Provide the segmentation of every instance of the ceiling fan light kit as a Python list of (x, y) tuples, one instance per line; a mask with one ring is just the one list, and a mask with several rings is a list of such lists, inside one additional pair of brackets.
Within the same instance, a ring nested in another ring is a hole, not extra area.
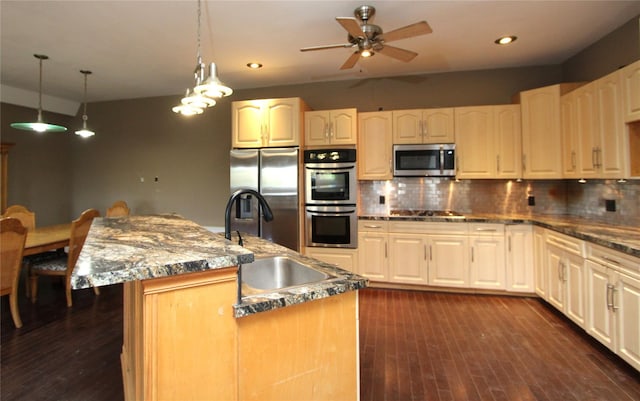
[(43, 60), (47, 60), (49, 56), (38, 54), (34, 54), (35, 58), (39, 59), (39, 92), (38, 94), (39, 98), (37, 119), (36, 122), (23, 123), (25, 122), (12, 123), (9, 125), (13, 128), (41, 133), (48, 132), (63, 132), (67, 130), (66, 127), (54, 124), (50, 124), (43, 121), (42, 116), (42, 64)]
[(431, 33), (432, 29), (425, 20), (402, 27), (386, 33), (379, 26), (368, 22), (375, 14), (375, 7), (367, 5), (363, 5), (354, 10), (355, 17), (336, 17), (337, 22), (348, 32), (348, 43), (307, 47), (300, 49), (302, 52), (338, 48), (356, 48), (355, 52), (350, 55), (340, 69), (349, 69), (355, 66), (360, 57), (370, 57), (377, 53), (405, 62), (409, 62), (419, 54), (408, 50), (386, 45), (389, 42)]
[(197, 60), (194, 75), (195, 85), (193, 89), (187, 89), (185, 96), (181, 100), (181, 104), (172, 108), (173, 112), (188, 116), (202, 114), (206, 108), (215, 106), (217, 99), (231, 95), (233, 91), (230, 87), (226, 86), (218, 77), (216, 64), (213, 62), (209, 64), (209, 73), (207, 77), (205, 72), (206, 68), (202, 60), (200, 49), (200, 36), (201, 26), (200, 22), (201, 12), (201, 2), (198, 0), (197, 17)]

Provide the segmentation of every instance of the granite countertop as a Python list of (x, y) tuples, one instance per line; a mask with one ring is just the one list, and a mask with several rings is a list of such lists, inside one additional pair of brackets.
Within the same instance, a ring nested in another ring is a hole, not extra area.
[(133, 216), (117, 218), (96, 218), (93, 222), (71, 278), (72, 288), (77, 289), (114, 284), (130, 281), (158, 278), (251, 263), (257, 257), (288, 255), (330, 275), (329, 279), (314, 283), (243, 296), (240, 303), (233, 305), (235, 317), (241, 317), (327, 297), (367, 287), (368, 279), (327, 263), (304, 256), (287, 248), (247, 234), (243, 234), (244, 247), (237, 245), (237, 235), (230, 241), (225, 239), (223, 233), (213, 233), (193, 222), (176, 215), (158, 215), (154, 216)]
[(512, 224), (527, 223), (536, 225), (616, 250), (640, 258), (640, 228), (621, 226), (613, 226), (570, 215), (540, 215), (532, 216), (489, 214), (465, 214), (463, 218), (457, 217), (426, 217), (404, 216), (374, 215), (361, 215), (358, 219), (367, 220), (385, 220), (390, 221), (399, 220), (439, 222), (475, 222)]
[[(290, 249), (257, 237), (242, 233), (243, 245), (254, 253), (256, 259), (277, 255), (288, 256), (303, 262), (317, 270), (327, 273), (332, 277), (324, 281), (285, 288), (280, 290), (248, 295), (243, 295), (240, 304), (234, 305), (234, 314), (236, 318), (276, 309), (309, 301), (328, 297), (364, 288), (368, 285), (368, 279), (328, 263), (304, 256)], [(237, 237), (234, 233), (232, 240), (237, 241)]]
[(133, 216), (117, 218), (98, 218), (94, 219), (71, 277), (72, 288), (76, 289), (107, 285), (131, 281), (155, 278), (213, 269), (217, 269), (252, 262), (254, 257), (252, 252), (210, 232), (197, 224), (178, 215), (156, 215), (154, 216)]

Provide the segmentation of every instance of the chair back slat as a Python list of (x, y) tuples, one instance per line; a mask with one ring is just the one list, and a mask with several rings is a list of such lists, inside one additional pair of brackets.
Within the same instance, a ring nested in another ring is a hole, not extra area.
[(18, 219), (7, 217), (0, 219), (0, 286), (2, 295), (9, 294), (17, 288), (18, 281), (20, 270), (22, 263), (23, 252), (27, 234), (27, 230)]

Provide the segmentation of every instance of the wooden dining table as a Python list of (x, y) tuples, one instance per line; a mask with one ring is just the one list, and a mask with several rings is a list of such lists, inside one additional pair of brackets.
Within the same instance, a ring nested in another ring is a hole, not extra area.
[(71, 230), (71, 223), (70, 223), (38, 227), (32, 230), (28, 231), (24, 249), (23, 256), (31, 255), (58, 249), (63, 248), (69, 245)]

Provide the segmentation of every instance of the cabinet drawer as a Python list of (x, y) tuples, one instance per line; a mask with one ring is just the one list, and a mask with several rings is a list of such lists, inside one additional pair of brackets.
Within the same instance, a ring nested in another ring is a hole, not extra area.
[(389, 232), (410, 233), (433, 234), (443, 234), (466, 235), (468, 232), (467, 223), (455, 223), (445, 222), (441, 223), (413, 221), (389, 221)]
[(587, 259), (591, 260), (605, 266), (637, 276), (640, 275), (640, 259), (634, 257), (605, 247), (590, 243), (587, 243), (586, 250)]
[(358, 232), (387, 232), (388, 228), (388, 221), (376, 220), (358, 220)]
[(586, 252), (585, 251), (585, 242), (581, 240), (576, 238), (570, 237), (566, 235), (552, 231), (546, 230), (546, 243), (556, 245), (564, 250), (579, 256), (584, 257)]
[(468, 225), (469, 235), (486, 235), (490, 236), (492, 235), (503, 236), (505, 228), (504, 224), (494, 223), (469, 223)]

